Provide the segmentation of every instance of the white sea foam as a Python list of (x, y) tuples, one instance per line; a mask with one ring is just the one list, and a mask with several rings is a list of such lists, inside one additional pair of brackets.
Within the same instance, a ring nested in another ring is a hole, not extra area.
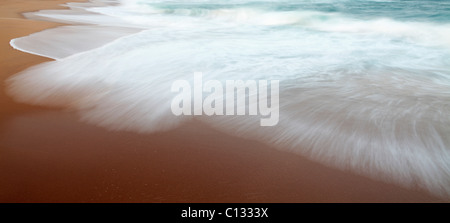
[[(49, 31), (13, 41), (22, 50), (59, 59), (30, 68), (8, 80), (8, 91), (18, 101), (35, 104), (68, 107), (79, 112), (83, 120), (111, 129), (136, 131), (146, 133), (172, 129), (193, 118), (189, 116), (174, 116), (169, 108), (175, 94), (171, 92), (171, 84), (177, 79), (192, 80), (194, 72), (202, 72), (205, 80), (247, 80), (280, 79), (280, 120), (278, 125), (269, 128), (259, 127), (259, 116), (195, 116), (196, 119), (227, 133), (262, 141), (281, 149), (292, 151), (329, 165), (409, 187), (418, 187), (448, 199), (450, 194), (450, 52), (448, 43), (449, 25), (421, 22), (403, 22), (385, 18), (360, 20), (335, 13), (304, 11), (277, 12), (243, 7), (220, 9), (183, 9), (169, 10), (150, 5), (137, 5), (140, 1), (127, 1), (127, 4), (103, 7), (87, 7), (86, 18), (80, 11), (84, 6), (78, 3), (76, 16), (59, 16), (61, 12), (37, 13), (45, 18), (95, 24), (101, 32), (84, 32), (83, 48), (79, 48), (80, 42), (73, 39), (79, 34), (67, 35), (62, 30), (84, 30), (87, 25)], [(97, 40), (98, 36), (111, 32), (115, 38)], [(59, 45), (54, 45), (46, 39), (58, 35)], [(121, 21), (111, 26), (108, 17), (113, 21)], [(36, 47), (37, 41), (46, 44)], [(138, 26), (143, 31), (134, 32)], [(124, 35), (121, 30), (130, 30)]]
[(14, 48), (31, 53), (54, 59), (59, 59), (82, 52), (97, 48), (118, 38), (142, 31), (139, 29), (120, 27), (96, 26), (64, 26), (46, 30), (31, 35), (11, 40), (11, 44)]

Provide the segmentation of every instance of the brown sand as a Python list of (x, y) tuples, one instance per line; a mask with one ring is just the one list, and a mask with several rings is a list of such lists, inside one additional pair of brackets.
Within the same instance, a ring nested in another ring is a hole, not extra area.
[[(4, 92), (4, 86), (0, 93), (0, 202), (440, 202), (441, 200), (419, 191), (409, 190), (393, 185), (376, 181), (360, 176), (326, 167), (293, 154), (277, 150), (256, 142), (228, 136), (197, 123), (193, 123), (172, 131), (154, 134), (137, 134), (125, 132), (110, 132), (105, 129), (79, 122), (76, 115), (58, 110), (14, 103)], [(0, 4), (0, 25), (2, 32), (0, 36), (0, 74), (2, 83), (9, 76), (29, 66), (50, 60), (17, 51), (8, 46), (11, 39), (59, 25), (55, 23), (25, 20), (19, 12), (32, 11), (39, 9), (57, 8), (62, 0), (2, 0)]]

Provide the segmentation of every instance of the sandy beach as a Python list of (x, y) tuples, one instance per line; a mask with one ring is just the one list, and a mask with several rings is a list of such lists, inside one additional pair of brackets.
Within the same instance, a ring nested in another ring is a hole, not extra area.
[(63, 110), (16, 103), (4, 91), (4, 81), (12, 75), (30, 66), (48, 61), (49, 59), (14, 50), (8, 43), (12, 39), (61, 25), (56, 23), (27, 20), (20, 13), (45, 9), (63, 8), (61, 0), (3, 0), (0, 4), (0, 26), (2, 30), (0, 37), (0, 74), (2, 85), (0, 96), (0, 202), (187, 202), (442, 202), (442, 200), (423, 192), (373, 180), (366, 177), (324, 166), (297, 155), (275, 149), (261, 143), (229, 136), (197, 122), (190, 122), (174, 130), (150, 134), (142, 134), (120, 131), (115, 132), (81, 122), (76, 114)]

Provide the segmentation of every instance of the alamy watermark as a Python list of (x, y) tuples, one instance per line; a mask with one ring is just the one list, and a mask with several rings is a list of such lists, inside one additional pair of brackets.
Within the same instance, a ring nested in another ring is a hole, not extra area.
[(203, 83), (202, 73), (196, 72), (194, 75), (193, 87), (188, 80), (177, 80), (172, 84), (171, 91), (179, 94), (174, 97), (171, 104), (172, 113), (177, 116), (184, 115), (206, 115), (210, 116), (215, 115), (261, 115), (260, 126), (273, 126), (277, 124), (279, 120), (279, 80), (270, 80), (270, 85), (268, 80), (226, 80), (224, 84), (218, 80), (209, 80)]

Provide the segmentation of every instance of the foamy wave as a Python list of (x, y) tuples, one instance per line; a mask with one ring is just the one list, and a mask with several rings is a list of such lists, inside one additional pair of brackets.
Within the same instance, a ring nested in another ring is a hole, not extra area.
[(121, 37), (142, 31), (139, 29), (119, 27), (97, 26), (63, 26), (57, 28), (45, 30), (31, 35), (19, 38), (13, 39), (10, 44), (16, 49), (30, 53), (54, 59), (60, 59), (82, 52), (97, 48), (105, 44)]
[[(226, 25), (254, 25), (275, 26), (294, 25), (300, 28), (329, 32), (338, 32), (360, 34), (369, 34), (407, 39), (427, 45), (442, 45), (450, 48), (450, 24), (437, 24), (422, 22), (401, 22), (386, 18), (375, 18), (368, 20), (361, 20), (337, 13), (302, 10), (284, 11), (274, 11), (263, 8), (251, 8), (247, 6), (225, 7), (216, 6), (216, 9), (188, 7), (160, 8), (146, 4), (137, 4), (136, 1), (129, 2), (124, 1), (128, 3), (123, 8), (117, 7), (111, 7), (91, 8), (87, 10), (120, 18), (134, 24), (151, 27), (159, 24), (168, 25), (186, 25), (197, 22), (199, 17), (203, 23), (205, 19), (220, 22), (229, 23)], [(156, 16), (172, 15), (174, 20), (166, 19), (164, 22)], [(149, 17), (151, 15), (156, 17)]]
[[(18, 101), (35, 104), (66, 107), (78, 111), (83, 120), (115, 130), (127, 130), (147, 133), (168, 130), (194, 119), (208, 124), (219, 130), (264, 142), (278, 148), (294, 152), (329, 165), (409, 187), (420, 188), (447, 199), (450, 197), (450, 65), (448, 48), (435, 46), (444, 45), (448, 29), (446, 24), (401, 22), (390, 19), (358, 20), (335, 13), (302, 11), (298, 12), (270, 12), (259, 9), (215, 9), (199, 14), (183, 11), (150, 11), (146, 8), (130, 17), (135, 3), (123, 6), (88, 9), (105, 15), (113, 14), (122, 21), (121, 26), (132, 20), (130, 27), (141, 27), (144, 31), (128, 34), (108, 43), (67, 55), (56, 61), (42, 64), (26, 70), (8, 80), (8, 92)], [(205, 81), (209, 79), (219, 80), (236, 79), (246, 80), (280, 79), (280, 121), (276, 127), (264, 128), (259, 126), (259, 116), (174, 116), (169, 107), (175, 94), (170, 91), (172, 82), (179, 79), (192, 80), (195, 71), (203, 72)], [(61, 35), (62, 47), (67, 44), (69, 49), (75, 44), (71, 35)], [(35, 38), (24, 39), (22, 45), (38, 41), (39, 35)], [(38, 48), (35, 53), (43, 52)], [(50, 48), (46, 51), (58, 51)]]

